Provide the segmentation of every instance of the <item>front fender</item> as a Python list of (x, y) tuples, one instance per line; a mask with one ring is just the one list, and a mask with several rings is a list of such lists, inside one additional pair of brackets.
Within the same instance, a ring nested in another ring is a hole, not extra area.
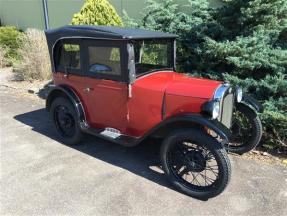
[(223, 145), (229, 142), (229, 138), (231, 135), (231, 131), (220, 122), (216, 120), (214, 120), (208, 119), (200, 115), (194, 114), (186, 114), (188, 115), (183, 115), (171, 117), (166, 119), (160, 123), (152, 129), (146, 134), (141, 138), (143, 139), (148, 136), (155, 134), (160, 131), (164, 131), (167, 133), (174, 129), (180, 129), (184, 124), (185, 126), (186, 127), (192, 127), (196, 126), (205, 127), (212, 130), (223, 140), (222, 143)]
[(245, 105), (249, 107), (254, 111), (257, 113), (257, 112), (262, 113), (263, 111), (263, 107), (257, 100), (250, 96), (246, 94), (244, 94), (241, 102), (238, 102)]

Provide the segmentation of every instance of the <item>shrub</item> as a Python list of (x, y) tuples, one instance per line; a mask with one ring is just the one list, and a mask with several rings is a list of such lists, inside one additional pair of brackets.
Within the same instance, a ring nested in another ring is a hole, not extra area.
[(74, 14), (73, 18), (72, 19), (72, 24), (75, 25), (104, 25), (117, 26), (121, 26), (123, 25), (121, 19), (112, 5), (106, 0), (86, 0), (84, 4), (79, 13)]
[(125, 16), (125, 22), (127, 25), (179, 34), (177, 59), (177, 63), (181, 71), (198, 76), (208, 77), (227, 80), (236, 85), (243, 86), (246, 91), (257, 99), (263, 104), (265, 111), (262, 115), (262, 119), (265, 131), (264, 136), (266, 143), (272, 143), (276, 146), (286, 144), (286, 135), (287, 126), (286, 122), (287, 110), (287, 92), (286, 94), (287, 84), (286, 78), (287, 70), (287, 2), (283, 0), (225, 0), (225, 5), (220, 8), (208, 8), (208, 0), (190, 0), (186, 7), (190, 7), (189, 14), (184, 13), (178, 10), (178, 6), (171, 0), (159, 3), (153, 0), (149, 0), (148, 4), (144, 10), (144, 18), (137, 24), (132, 20)]
[(25, 80), (43, 80), (51, 78), (51, 69), (49, 56), (46, 38), (43, 31), (38, 30), (34, 29), (28, 29), (25, 33), (20, 39), (21, 45), (17, 51), (20, 56), (20, 60), (15, 66), (14, 70), (18, 78)]
[(261, 116), (262, 121), (264, 128), (265, 133), (263, 135), (263, 146), (269, 148), (276, 148), (287, 147), (287, 116), (278, 112), (270, 111), (265, 111)]
[(19, 48), (20, 44), (19, 38), (21, 37), (22, 33), (13, 26), (3, 26), (1, 27), (0, 28), (0, 47), (6, 49), (5, 56), (8, 62), (7, 63), (11, 65), (17, 60), (19, 59), (19, 54), (18, 56), (17, 49)]
[(7, 50), (5, 47), (0, 47), (0, 68), (2, 68), (6, 66), (7, 62), (6, 58), (5, 57)]

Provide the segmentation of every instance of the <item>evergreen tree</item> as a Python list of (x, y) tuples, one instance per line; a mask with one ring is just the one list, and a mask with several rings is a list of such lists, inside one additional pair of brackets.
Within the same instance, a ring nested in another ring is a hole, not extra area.
[(122, 26), (122, 22), (114, 7), (106, 0), (86, 0), (83, 6), (79, 12), (75, 14), (74, 15), (72, 19), (72, 24), (75, 25), (105, 25), (118, 26)]
[[(178, 10), (178, 5), (172, 0), (158, 3), (153, 0), (149, 0), (142, 21), (136, 26), (144, 28), (164, 31), (179, 34), (178, 47), (178, 57), (177, 62), (181, 71), (201, 76), (227, 80), (237, 85), (243, 86), (245, 90), (259, 100), (265, 106), (265, 111), (262, 116), (265, 132), (266, 143), (272, 143), (272, 145), (286, 145), (287, 141), (287, 82), (286, 78), (287, 74), (287, 0), (225, 0), (224, 6), (220, 8), (209, 8), (207, 0), (189, 0), (187, 7), (189, 7), (189, 15)], [(129, 24), (133, 22), (126, 18)]]

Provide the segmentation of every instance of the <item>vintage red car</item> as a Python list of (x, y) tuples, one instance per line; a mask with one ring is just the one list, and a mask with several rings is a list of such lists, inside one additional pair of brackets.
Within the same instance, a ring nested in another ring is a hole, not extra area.
[(51, 59), (54, 85), (47, 98), (46, 106), (51, 115), (55, 126), (64, 143), (71, 145), (79, 143), (82, 139), (84, 134), (88, 133), (125, 146), (136, 146), (148, 137), (156, 137), (162, 140), (160, 155), (162, 167), (172, 184), (181, 191), (191, 196), (204, 199), (216, 196), (226, 188), (230, 178), (231, 169), (226, 150), (241, 154), (254, 148), (261, 139), (262, 127), (257, 112), (261, 110), (261, 106), (252, 98), (243, 94), (239, 87), (234, 87), (226, 82), (195, 78), (181, 73), (176, 73), (176, 35), (153, 31), (103, 26), (67, 26), (56, 29), (45, 31)]

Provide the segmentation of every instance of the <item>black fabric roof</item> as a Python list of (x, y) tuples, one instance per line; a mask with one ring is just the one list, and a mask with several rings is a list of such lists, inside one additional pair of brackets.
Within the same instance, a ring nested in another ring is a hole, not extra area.
[(90, 37), (104, 39), (115, 39), (119, 40), (138, 39), (154, 39), (159, 38), (172, 39), (177, 37), (177, 35), (155, 31), (152, 31), (140, 29), (125, 28), (110, 26), (88, 26), (82, 25), (78, 26), (74, 25), (69, 25), (55, 29), (45, 31), (49, 45), (53, 45), (58, 39), (65, 37)]

